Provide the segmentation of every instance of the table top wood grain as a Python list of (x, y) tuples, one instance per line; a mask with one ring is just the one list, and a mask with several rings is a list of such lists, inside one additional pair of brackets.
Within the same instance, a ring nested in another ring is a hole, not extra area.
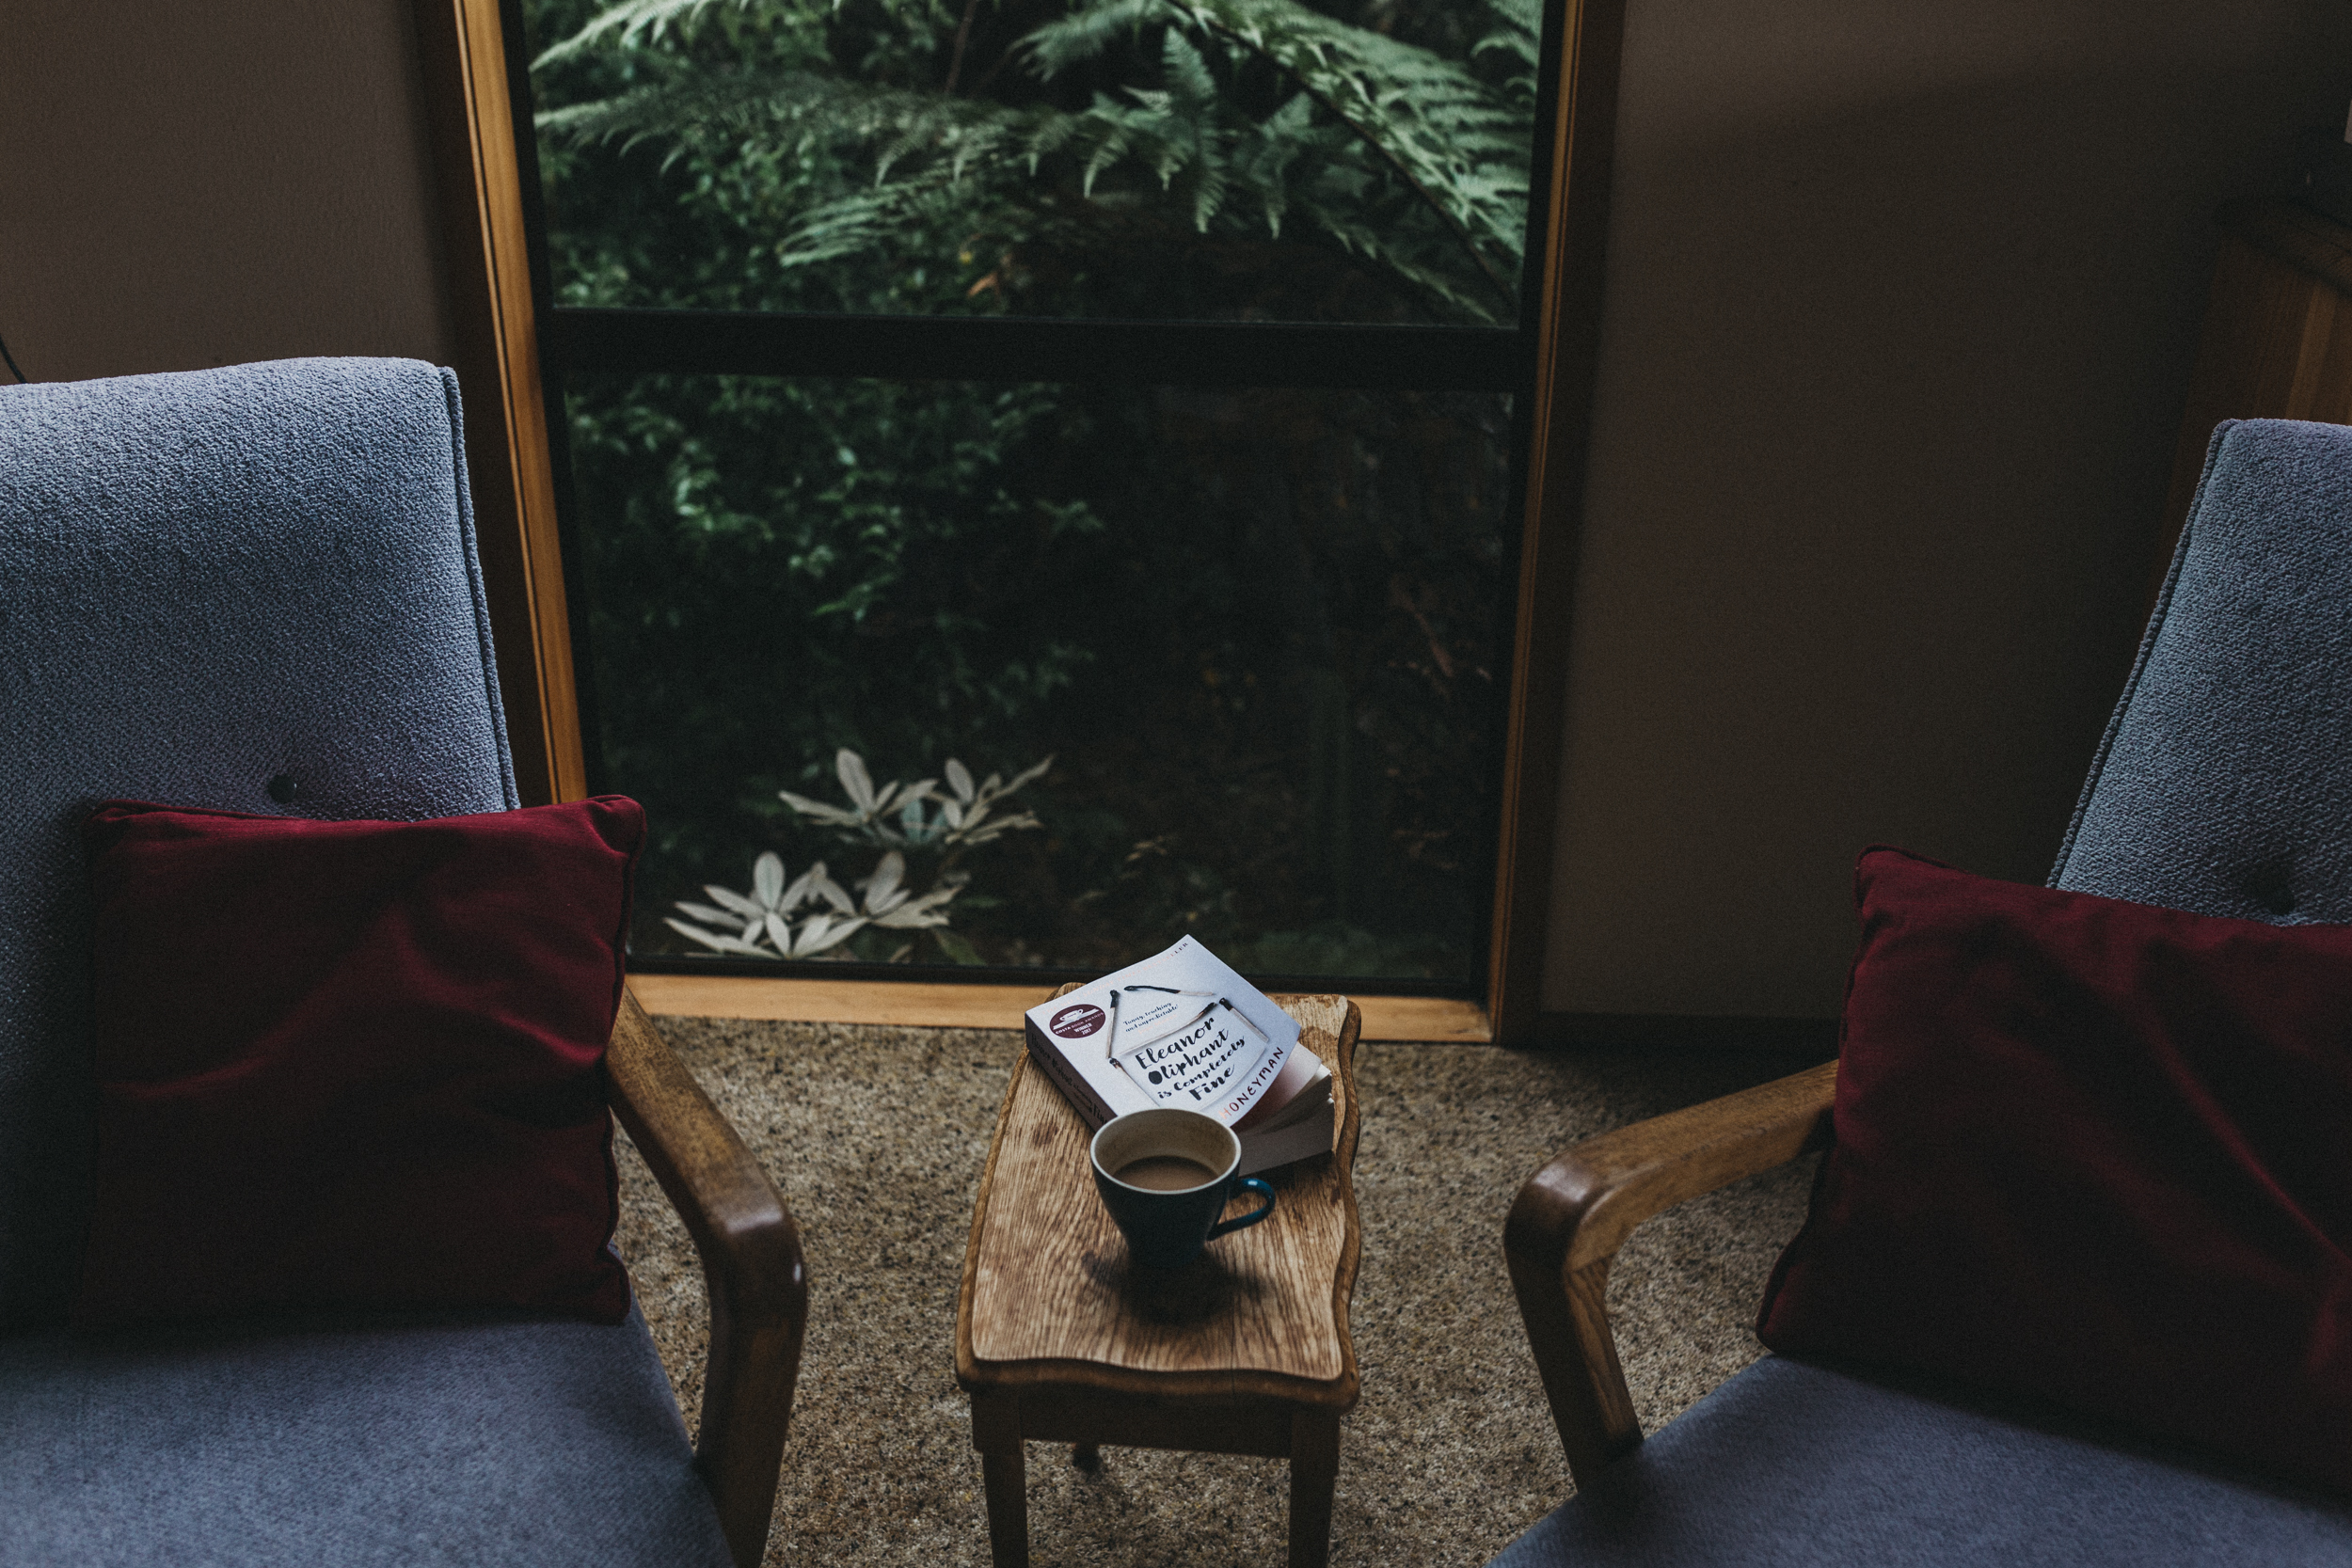
[[(1158, 1275), (1131, 1272), (1124, 1243), (1092, 1185), (1085, 1123), (1024, 1052), (1015, 1063), (976, 1205), (957, 1316), (957, 1373), (967, 1391), (1087, 1389), (1183, 1402), (1269, 1398), (1332, 1409), (1352, 1407), (1359, 1386), (1347, 1316), (1360, 1244), (1351, 1174), (1360, 1116), (1353, 1069), (1360, 1014), (1343, 995), (1288, 995), (1273, 999), (1302, 1024), (1302, 1041), (1333, 1070), (1335, 1124), (1333, 1151), (1263, 1174), (1279, 1194), (1268, 1220), (1216, 1240), (1186, 1269)], [(1257, 1201), (1244, 1194), (1235, 1213)]]

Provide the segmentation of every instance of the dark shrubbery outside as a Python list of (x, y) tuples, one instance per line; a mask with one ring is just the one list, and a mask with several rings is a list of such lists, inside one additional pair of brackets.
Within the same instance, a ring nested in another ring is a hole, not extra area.
[[(768, 949), (813, 930), (824, 957), (1106, 968), (1193, 932), (1245, 970), (1468, 979), (1491, 887), (1495, 772), (1517, 531), (1507, 399), (1495, 394), (575, 374), (566, 385), (600, 784), (644, 799), (656, 827), (639, 894), (641, 950), (707, 952), (686, 926)], [(1514, 320), (1532, 97), (1533, 8), (1438, 4), (1308, 8), (1264, 0), (963, 5), (542, 0), (533, 15), (557, 303), (800, 310), (1511, 324)], [(1054, 766), (994, 807), (994, 835), (953, 827), (991, 772), (1009, 780), (1051, 755)], [(933, 782), (911, 816), (855, 798), (867, 779)]]

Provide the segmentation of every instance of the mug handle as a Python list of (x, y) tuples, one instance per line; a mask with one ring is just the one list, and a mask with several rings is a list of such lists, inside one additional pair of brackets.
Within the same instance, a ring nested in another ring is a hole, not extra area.
[(1264, 1202), (1252, 1212), (1235, 1219), (1220, 1221), (1210, 1229), (1207, 1239), (1212, 1240), (1232, 1231), (1251, 1226), (1266, 1218), (1272, 1212), (1276, 1197), (1274, 1190), (1267, 1182), (1254, 1177), (1243, 1179), (1238, 1184), (1238, 1190), (1251, 1191), (1263, 1197)]

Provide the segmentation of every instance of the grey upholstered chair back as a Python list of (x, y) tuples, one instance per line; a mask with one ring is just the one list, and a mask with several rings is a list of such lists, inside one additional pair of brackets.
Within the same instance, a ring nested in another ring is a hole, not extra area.
[(0, 1324), (24, 1325), (56, 1319), (72, 1292), (89, 1175), (87, 911), (77, 825), (91, 801), (109, 797), (330, 818), (415, 818), (507, 809), (516, 804), (462, 460), (456, 385), (450, 373), (411, 360), (316, 359), (81, 383), (0, 387), (0, 749), (8, 768), (0, 789)]
[(2216, 431), (2194, 503), (2132, 675), (2100, 748), (2052, 877), (2051, 885), (2206, 913), (2288, 923), (2352, 921), (2352, 428), (2277, 420), (2228, 422)]

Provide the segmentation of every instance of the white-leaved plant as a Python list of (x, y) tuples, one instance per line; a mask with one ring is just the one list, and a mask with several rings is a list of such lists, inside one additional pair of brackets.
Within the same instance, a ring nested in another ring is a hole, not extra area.
[(850, 803), (848, 810), (787, 791), (779, 791), (780, 798), (800, 816), (836, 830), (844, 839), (895, 847), (920, 847), (952, 851), (984, 843), (1011, 831), (1041, 827), (1038, 817), (1028, 811), (995, 815), (998, 804), (1051, 768), (1052, 755), (1007, 781), (994, 772), (977, 784), (961, 761), (950, 757), (943, 769), (947, 793), (940, 792), (941, 779), (922, 779), (907, 784), (895, 780), (877, 788), (864, 759), (855, 752), (844, 747), (836, 753), (835, 770)]
[[(943, 778), (875, 785), (863, 756), (845, 747), (835, 754), (835, 771), (850, 804), (845, 808), (780, 790), (781, 799), (799, 816), (831, 829), (846, 843), (884, 848), (872, 872), (844, 888), (819, 861), (790, 881), (780, 855), (769, 851), (756, 859), (749, 893), (707, 884), (710, 904), (681, 899), (674, 906), (687, 918), (664, 917), (669, 927), (715, 953), (769, 958), (841, 958), (840, 945), (865, 927), (931, 931), (940, 949), (958, 964), (982, 961), (968, 942), (950, 929), (948, 904), (970, 879), (955, 863), (963, 850), (1011, 832), (1041, 826), (1032, 812), (999, 810), (1006, 799), (1044, 774), (1055, 760), (1051, 756), (1008, 780), (993, 772), (977, 784), (960, 759), (946, 761)], [(931, 889), (918, 895), (906, 884), (909, 849), (938, 857)], [(900, 947), (892, 959), (906, 958), (912, 948)]]
[[(960, 891), (960, 884), (944, 884), (916, 897), (904, 884), (905, 857), (895, 849), (885, 854), (870, 874), (853, 884), (863, 896), (854, 898), (818, 862), (787, 884), (785, 864), (775, 852), (762, 853), (754, 863), (753, 888), (748, 895), (711, 884), (704, 889), (714, 904), (679, 900), (675, 906), (698, 925), (669, 916), (665, 921), (673, 929), (718, 952), (768, 958), (809, 958), (821, 956), (866, 926), (905, 930), (946, 926), (949, 918), (943, 907)], [(805, 902), (822, 906), (795, 922), (794, 914)]]

